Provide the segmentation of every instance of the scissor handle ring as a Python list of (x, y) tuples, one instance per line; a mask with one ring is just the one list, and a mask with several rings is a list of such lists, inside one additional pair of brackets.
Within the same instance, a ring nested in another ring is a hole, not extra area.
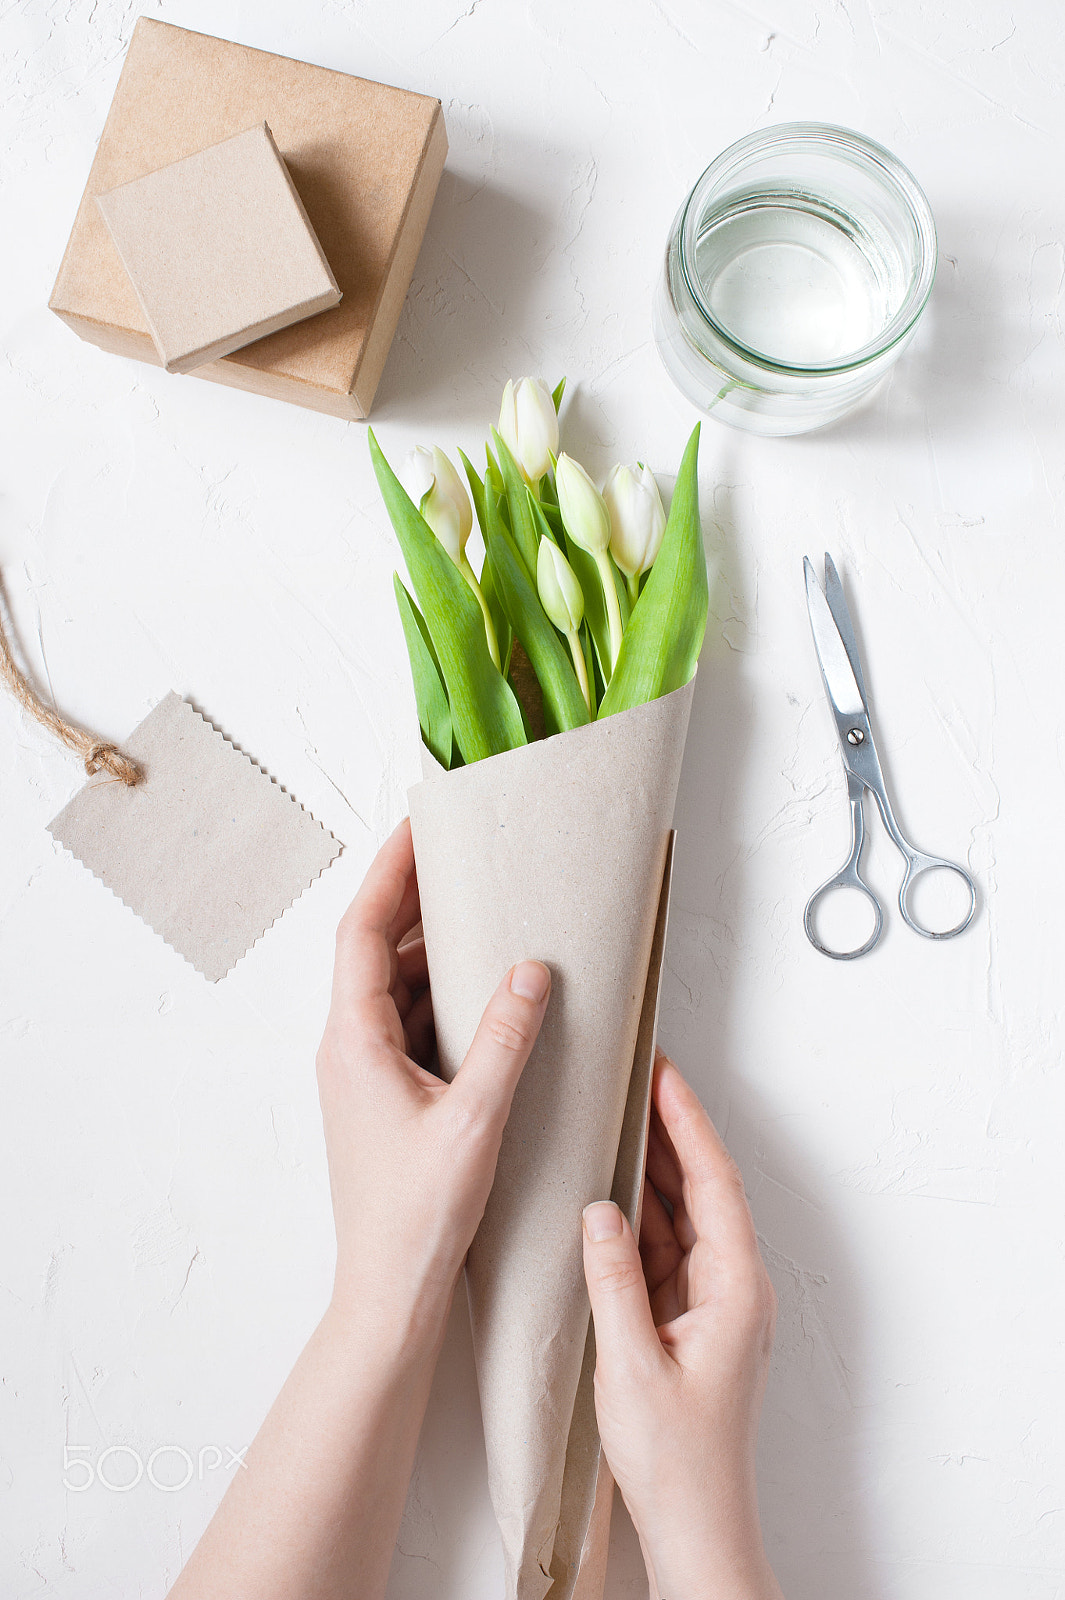
[[(804, 914), (804, 928), (807, 938), (816, 950), (833, 960), (853, 960), (863, 955), (873, 948), (880, 938), (883, 927), (883, 913), (880, 903), (853, 866), (849, 866), (825, 883), (813, 893), (807, 903)], [(816, 915), (821, 902), (831, 893), (839, 889), (855, 889), (865, 896), (873, 908), (875, 919), (872, 932), (862, 945), (852, 950), (841, 951), (832, 949), (823, 943), (816, 930)]]
[[(914, 852), (908, 856), (907, 870), (899, 893), (899, 906), (902, 917), (908, 926), (923, 937), (934, 940), (943, 940), (955, 937), (964, 931), (971, 923), (977, 907), (977, 890), (975, 882), (969, 873), (957, 863)], [(969, 906), (961, 920), (954, 925), (944, 930), (929, 929), (916, 920), (909, 907), (909, 902), (914, 886), (921, 877), (933, 870), (949, 871), (962, 879), (969, 892)]]

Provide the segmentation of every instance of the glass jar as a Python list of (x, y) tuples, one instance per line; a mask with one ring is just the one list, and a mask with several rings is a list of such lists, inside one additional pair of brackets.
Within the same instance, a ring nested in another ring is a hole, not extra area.
[(666, 368), (685, 396), (709, 415), (754, 433), (776, 436), (802, 433), (837, 420), (871, 392), (910, 340), (931, 290), (936, 268), (936, 232), (927, 199), (910, 172), (879, 144), (843, 127), (792, 122), (753, 134), (730, 147), (707, 168), (680, 210), (671, 232), (653, 314), (655, 340)]

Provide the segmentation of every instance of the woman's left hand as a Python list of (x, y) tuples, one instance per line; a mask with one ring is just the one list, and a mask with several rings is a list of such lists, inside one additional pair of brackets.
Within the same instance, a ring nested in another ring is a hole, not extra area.
[(504, 1125), (517, 1081), (537, 1037), (549, 1000), (550, 972), (540, 961), (522, 961), (501, 979), (486, 1008), (463, 1065), (449, 1085), (428, 1070), (435, 1040), (409, 818), (404, 820), (380, 850), (339, 928), (331, 1006), (317, 1062), (337, 1237), (337, 1265), (333, 1308), (343, 1314), (380, 1317), (398, 1337), (435, 1336), (442, 1330), (453, 1287), (489, 1196)]
[(332, 1303), (306, 1346), (172, 1593), (174, 1600), (306, 1600), (307, 1596), (378, 1600), (384, 1594), (417, 1442), (452, 1292), (491, 1188), (501, 1137), (515, 1087), (544, 1019), (551, 976), (539, 962), (522, 962), (509, 972), (492, 995), (463, 1065), (449, 1086), (430, 1072), (433, 1026), (410, 826), (405, 819), (379, 851), (339, 928), (331, 1007), (317, 1061), (337, 1237), (337, 1269)]

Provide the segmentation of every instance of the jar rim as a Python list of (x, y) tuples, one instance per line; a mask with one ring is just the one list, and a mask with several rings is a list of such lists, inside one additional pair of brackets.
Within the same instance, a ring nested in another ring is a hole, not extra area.
[[(688, 196), (679, 219), (680, 267), (695, 308), (717, 337), (742, 358), (765, 371), (787, 375), (829, 376), (858, 370), (889, 351), (910, 333), (928, 301), (936, 273), (938, 240), (928, 199), (910, 170), (879, 142), (842, 126), (797, 120), (754, 132), (728, 147), (705, 169)], [(710, 189), (727, 172), (755, 153), (764, 153), (789, 144), (808, 145), (838, 153), (889, 186), (906, 207), (915, 230), (919, 255), (913, 281), (902, 305), (877, 336), (842, 359), (816, 363), (802, 363), (779, 360), (742, 342), (713, 314), (694, 268), (696, 227), (701, 205)]]

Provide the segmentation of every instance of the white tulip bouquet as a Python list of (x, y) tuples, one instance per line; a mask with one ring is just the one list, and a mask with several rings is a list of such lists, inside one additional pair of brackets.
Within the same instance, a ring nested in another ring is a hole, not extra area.
[[(697, 494), (698, 427), (684, 452), (667, 517), (650, 470), (616, 466), (600, 492), (580, 464), (558, 450), (561, 395), (528, 378), (507, 385), (482, 477), (462, 455), (468, 487), (441, 449), (415, 449), (397, 478), (370, 433), (372, 459), (415, 594), (396, 575), (395, 590), (412, 669), (427, 778), (408, 792), (441, 1075), (450, 1080), (462, 1060), (498, 975), (524, 956), (545, 960), (553, 973), (552, 1002), (513, 1101), (486, 1210), (468, 1256), (466, 1274), (492, 1499), (502, 1534), (508, 1600), (600, 1600), (614, 1487), (599, 1447), (592, 1390), (594, 1355), (581, 1261), (581, 1208), (611, 1194), (637, 1227), (672, 856), (672, 816), (709, 593)], [(475, 514), (486, 550), (478, 576), (466, 552)]]
[[(482, 478), (461, 451), (470, 494), (452, 463), (440, 448), (413, 450), (398, 480), (370, 432), (370, 450), (381, 491), (405, 558), (418, 603), (396, 574), (395, 590), (410, 659), (423, 742), (445, 769), (479, 760), (646, 702), (687, 683), (694, 671), (706, 624), (708, 588), (697, 496), (698, 425), (682, 459), (668, 521), (653, 474), (645, 467), (615, 466), (601, 493), (582, 466), (559, 448), (558, 413), (565, 381), (551, 395), (535, 377), (507, 383)], [(486, 550), (479, 580), (465, 555), (475, 513)]]

